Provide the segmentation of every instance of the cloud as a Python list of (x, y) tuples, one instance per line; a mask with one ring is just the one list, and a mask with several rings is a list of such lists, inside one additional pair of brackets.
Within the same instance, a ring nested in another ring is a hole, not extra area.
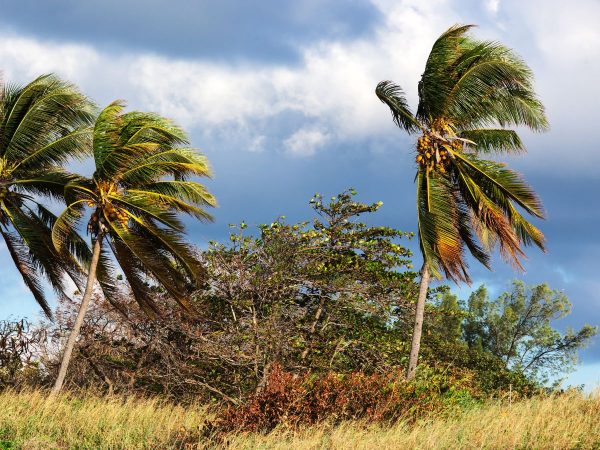
[(498, 12), (500, 4), (500, 0), (487, 0), (485, 4), (486, 8), (491, 14), (496, 15)]
[(126, 96), (132, 107), (154, 110), (173, 118), (187, 127), (197, 129), (221, 128), (241, 130), (248, 136), (248, 148), (255, 148), (256, 139), (261, 136), (284, 142), (296, 133), (298, 129), (290, 129), (284, 137), (272, 125), (286, 115), (296, 114), (302, 127), (302, 121), (317, 121), (333, 140), (346, 140), (393, 130), (388, 114), (373, 94), (374, 86), (383, 78), (395, 78), (407, 86), (411, 100), (416, 103), (415, 88), (419, 72), (431, 42), (454, 16), (442, 1), (428, 2), (425, 6), (415, 1), (396, 2), (378, 1), (373, 5), (386, 16), (380, 27), (370, 36), (344, 40), (324, 40), (298, 49), (301, 64), (260, 65), (255, 63), (226, 63), (203, 60), (188, 60), (144, 53), (110, 53), (87, 45), (50, 43), (1, 31), (0, 58), (3, 62), (7, 77), (24, 81), (41, 72), (54, 71), (76, 82), (104, 104), (116, 97)]
[[(125, 96), (132, 107), (153, 110), (173, 118), (184, 126), (205, 136), (216, 135), (225, 140), (236, 140), (237, 147), (252, 151), (283, 147), (301, 128), (317, 123), (331, 144), (366, 139), (385, 139), (399, 133), (389, 119), (389, 113), (373, 94), (374, 85), (382, 79), (391, 79), (403, 85), (413, 108), (417, 103), (416, 86), (432, 41), (452, 23), (477, 21), (456, 2), (436, 0), (430, 2), (373, 0), (371, 6), (380, 18), (369, 34), (345, 35), (325, 35), (319, 40), (297, 42), (298, 62), (293, 64), (284, 59), (266, 65), (258, 61), (187, 59), (141, 51), (123, 50), (116, 52), (87, 44), (63, 43), (22, 36), (0, 29), (0, 56), (7, 79), (25, 81), (42, 72), (55, 71), (79, 84), (102, 104)], [(498, 17), (487, 22), (480, 17), (482, 26), (476, 33), (503, 41), (515, 48), (531, 63), (536, 74), (540, 93), (547, 106), (554, 132), (545, 136), (524, 135), (532, 153), (517, 162), (529, 172), (542, 170), (538, 162), (542, 156), (546, 165), (588, 172), (595, 170), (588, 158), (598, 158), (597, 146), (589, 133), (581, 133), (591, 126), (596, 97), (600, 96), (600, 86), (594, 80), (600, 70), (600, 32), (593, 18), (600, 16), (600, 5), (592, 0), (582, 0), (579, 8), (564, 8), (559, 1), (518, 3), (514, 0), (504, 0), (501, 12), (498, 1), (494, 0), (468, 10), (484, 12), (484, 8), (498, 13)], [(576, 151), (546, 151), (549, 146), (555, 147), (557, 136)], [(293, 13), (314, 16), (316, 5), (309, 2)], [(514, 22), (520, 26), (505, 27)]]
[(284, 141), (284, 144), (289, 153), (295, 156), (312, 156), (315, 152), (326, 144), (331, 137), (327, 134), (317, 129), (303, 128), (294, 133), (294, 134)]
[(32, 0), (4, 0), (0, 24), (22, 33), (34, 33), (45, 40), (62, 41), (76, 40), (97, 46), (112, 49), (166, 53), (180, 57), (202, 58), (215, 61), (234, 60), (259, 60), (266, 63), (284, 60), (291, 63), (297, 61), (299, 47), (324, 39), (348, 38), (367, 34), (378, 24), (379, 12), (368, 0), (354, 0), (350, 2), (341, 2), (334, 0), (306, 0), (295, 2), (282, 2), (278, 0), (221, 0), (217, 2), (206, 0), (126, 0), (81, 1), (73, 0), (54, 0), (47, 2)]

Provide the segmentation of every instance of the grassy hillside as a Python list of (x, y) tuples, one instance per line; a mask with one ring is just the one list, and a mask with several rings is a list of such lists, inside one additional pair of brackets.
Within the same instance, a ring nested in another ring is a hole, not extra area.
[[(444, 448), (600, 448), (600, 396), (586, 397), (574, 394), (544, 398), (536, 398), (512, 404), (494, 403), (464, 411), (449, 419), (431, 418), (412, 426), (402, 423), (386, 427), (348, 423), (337, 427), (319, 426), (295, 432), (281, 430), (267, 435), (226, 435), (217, 448), (244, 449), (311, 449), (334, 448), (354, 449), (419, 448), (425, 449)], [(113, 398), (80, 398), (65, 396), (57, 400), (47, 400), (45, 394), (37, 392), (20, 394), (5, 392), (0, 395), (0, 448), (51, 449), (73, 448), (98, 449), (216, 448), (216, 444), (205, 438), (207, 422), (212, 418), (205, 407), (182, 408), (154, 401)]]

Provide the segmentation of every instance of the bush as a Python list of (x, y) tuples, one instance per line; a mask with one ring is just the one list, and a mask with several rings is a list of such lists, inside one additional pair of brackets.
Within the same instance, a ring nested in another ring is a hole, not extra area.
[(346, 374), (329, 373), (319, 376), (308, 374), (300, 376), (283, 370), (280, 366), (274, 365), (262, 390), (258, 391), (239, 407), (231, 406), (223, 410), (218, 419), (218, 426), (224, 431), (268, 432), (279, 426), (295, 429), (302, 425), (309, 425), (323, 422), (338, 423), (348, 420), (364, 420), (368, 422), (390, 422), (402, 418), (409, 420), (479, 403), (480, 392), (474, 383), (472, 373), (447, 369), (443, 371), (433, 368), (422, 367), (418, 378), (413, 382), (407, 382), (402, 374), (398, 373), (368, 375), (361, 372)]

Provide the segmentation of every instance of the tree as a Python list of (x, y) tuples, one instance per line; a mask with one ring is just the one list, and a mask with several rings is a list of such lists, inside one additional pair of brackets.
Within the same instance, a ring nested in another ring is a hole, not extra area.
[(488, 338), (486, 331), (485, 319), (488, 307), (488, 294), (485, 285), (482, 285), (469, 296), (467, 310), (467, 314), (463, 326), (463, 336), (465, 341), (469, 347), (482, 351), (487, 346)]
[(381, 203), (365, 204), (354, 199), (356, 192), (349, 190), (331, 198), (329, 203), (317, 194), (310, 202), (317, 216), (313, 221), (290, 225), (281, 219), (260, 227), (260, 237), (245, 236), (242, 231), (231, 236), (232, 246), (214, 244), (204, 256), (211, 275), (211, 289), (204, 297), (203, 309), (220, 307), (220, 311), (225, 314), (215, 341), (235, 335), (234, 345), (226, 346), (231, 350), (245, 355), (243, 359), (253, 363), (253, 373), (240, 378), (245, 381), (254, 376), (259, 387), (266, 379), (273, 362), (296, 371), (310, 370), (316, 372), (332, 369), (347, 371), (352, 369), (369, 371), (381, 364), (388, 352), (395, 352), (399, 338), (393, 346), (386, 338), (396, 332), (392, 326), (400, 320), (398, 311), (405, 309), (407, 299), (415, 294), (414, 274), (411, 270), (410, 252), (396, 241), (406, 233), (386, 227), (367, 226), (360, 218), (379, 210)]
[(502, 359), (507, 368), (524, 372), (525, 374), (542, 382), (546, 382), (550, 376), (568, 372), (577, 360), (577, 352), (587, 344), (597, 331), (595, 327), (586, 325), (577, 331), (569, 329), (563, 334), (553, 328), (552, 322), (568, 315), (571, 310), (571, 304), (564, 293), (551, 289), (545, 284), (529, 287), (520, 281), (514, 281), (510, 292), (505, 292), (493, 301), (489, 301), (485, 289), (480, 288), (472, 294), (469, 301), (471, 317), (465, 322), (465, 337), (470, 347), (479, 346)]
[(480, 158), (485, 155), (518, 153), (525, 150), (519, 135), (508, 126), (525, 126), (535, 131), (543, 131), (548, 127), (543, 106), (535, 95), (531, 70), (512, 50), (496, 42), (476, 40), (467, 34), (472, 26), (453, 26), (441, 35), (433, 45), (418, 87), (419, 101), (416, 114), (411, 113), (402, 89), (390, 81), (382, 81), (376, 88), (377, 97), (389, 107), (395, 124), (410, 134), (421, 133), (416, 146), (418, 235), (423, 262), (407, 376), (411, 380), (416, 371), (428, 284), (431, 277), (440, 279), (443, 275), (450, 280), (470, 282), (465, 252), (466, 248), (481, 263), (489, 267), (491, 250), (498, 246), (502, 256), (520, 268), (520, 258), (524, 255), (522, 247), (534, 244), (544, 250), (544, 235), (523, 217), (521, 209), (534, 217), (543, 218), (544, 214), (541, 202), (535, 193), (519, 175), (501, 163)]
[[(65, 236), (69, 243), (61, 252), (57, 252), (51, 242), (51, 229), (56, 217), (40, 200), (64, 201), (64, 186), (75, 178), (60, 167), (71, 157), (81, 157), (85, 153), (90, 136), (89, 124), (93, 121), (93, 107), (87, 98), (73, 85), (64, 82), (52, 75), (44, 75), (24, 86), (0, 83), (0, 232), (10, 256), (31, 293), (46, 315), (50, 318), (51, 312), (43, 288), (43, 276), (57, 292), (64, 295), (67, 287), (65, 275), (69, 275), (77, 283), (81, 278), (78, 262), (89, 260), (89, 251), (84, 242), (71, 235)], [(73, 253), (80, 261), (73, 258)]]
[(437, 309), (440, 314), (439, 323), (438, 325), (440, 334), (446, 339), (451, 342), (456, 342), (461, 338), (462, 332), (463, 311), (460, 306), (457, 296), (448, 291), (441, 294), (441, 298)]
[[(95, 170), (91, 178), (79, 177), (70, 181), (65, 188), (66, 209), (56, 220), (52, 231), (53, 245), (60, 251), (83, 218), (86, 206), (93, 210), (86, 228), (92, 239), (93, 255), (89, 267), (87, 283), (75, 324), (67, 342), (53, 393), (58, 393), (62, 386), (73, 349), (92, 296), (97, 273), (104, 274), (112, 272), (106, 249), (107, 244), (120, 267), (136, 301), (149, 316), (157, 316), (159, 312), (150, 295), (153, 284), (160, 286), (183, 307), (188, 306), (188, 297), (195, 283), (203, 278), (202, 266), (182, 236), (184, 227), (177, 213), (186, 213), (200, 219), (211, 219), (204, 208), (216, 205), (213, 196), (198, 182), (185, 180), (189, 176), (210, 176), (207, 160), (193, 149), (185, 147), (187, 138), (183, 130), (158, 115), (141, 112), (123, 113), (124, 104), (118, 101), (111, 104), (101, 112), (95, 122), (92, 146)], [(112, 295), (111, 289), (104, 288), (105, 295)]]

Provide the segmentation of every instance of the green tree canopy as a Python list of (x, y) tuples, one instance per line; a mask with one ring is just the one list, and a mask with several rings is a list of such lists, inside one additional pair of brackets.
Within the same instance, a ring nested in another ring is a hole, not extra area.
[(554, 321), (564, 318), (571, 312), (571, 304), (565, 293), (551, 289), (545, 284), (528, 287), (522, 281), (514, 281), (510, 291), (503, 293), (492, 302), (488, 297), (485, 288), (481, 287), (472, 294), (468, 302), (468, 315), (463, 325), (464, 337), (470, 347), (479, 347), (501, 358), (508, 367), (522, 371), (532, 377), (545, 381), (551, 376), (569, 372), (577, 361), (577, 352), (586, 346), (597, 331), (596, 327), (585, 325), (580, 330), (567, 329), (563, 334), (555, 328)]
[(89, 149), (91, 134), (89, 126), (93, 119), (93, 105), (74, 85), (65, 82), (52, 75), (44, 75), (24, 86), (0, 83), (0, 231), (10, 256), (29, 290), (46, 315), (50, 317), (51, 313), (44, 291), (43, 281), (44, 277), (58, 294), (66, 294), (66, 274), (81, 286), (82, 278), (79, 263), (89, 262), (90, 252), (84, 242), (71, 232), (65, 235), (66, 244), (62, 252), (57, 252), (51, 242), (51, 229), (56, 218), (44, 202), (48, 200), (64, 201), (64, 187), (76, 177), (60, 167), (71, 158), (84, 156)]

